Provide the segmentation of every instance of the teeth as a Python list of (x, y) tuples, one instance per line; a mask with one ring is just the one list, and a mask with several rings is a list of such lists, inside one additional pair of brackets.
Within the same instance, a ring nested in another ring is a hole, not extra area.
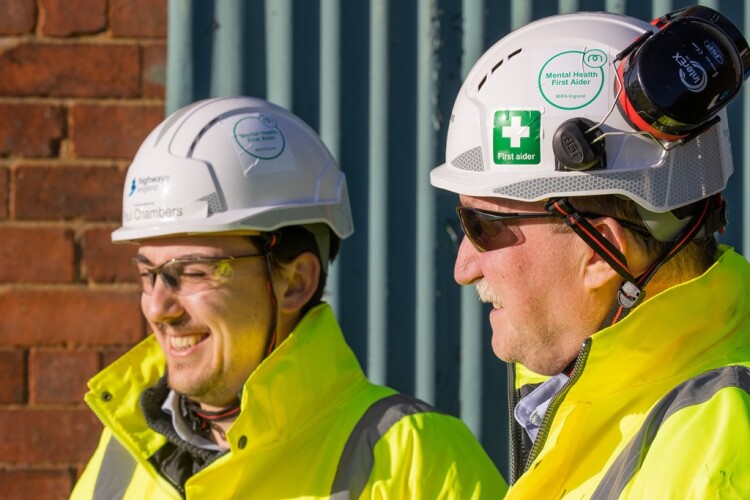
[(203, 339), (203, 335), (199, 334), (195, 335), (175, 337), (173, 336), (169, 338), (171, 347), (177, 349), (186, 349), (191, 347), (197, 344)]

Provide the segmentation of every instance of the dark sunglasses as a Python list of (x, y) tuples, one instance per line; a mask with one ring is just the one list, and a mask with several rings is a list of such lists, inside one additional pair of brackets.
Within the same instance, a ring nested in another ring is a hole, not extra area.
[(466, 236), (479, 252), (483, 252), (496, 250), (505, 247), (513, 246), (519, 242), (521, 235), (517, 227), (506, 222), (524, 219), (559, 218), (558, 216), (545, 212), (521, 213), (501, 213), (467, 207), (458, 205), (456, 209), (461, 225)]
[[(543, 212), (523, 213), (501, 213), (467, 207), (459, 205), (456, 209), (464, 233), (477, 250), (481, 252), (491, 251), (518, 244), (521, 236), (520, 230), (513, 224), (509, 225), (505, 222), (524, 219), (560, 218), (560, 215)], [(647, 229), (636, 224), (622, 219), (612, 217), (623, 227), (639, 235), (644, 239), (648, 239), (652, 237)], [(579, 214), (587, 219), (602, 217), (602, 215), (589, 213), (579, 212)]]

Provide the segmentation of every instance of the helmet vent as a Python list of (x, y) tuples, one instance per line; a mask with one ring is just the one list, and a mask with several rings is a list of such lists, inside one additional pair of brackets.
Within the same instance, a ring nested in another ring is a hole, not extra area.
[(217, 193), (215, 192), (200, 199), (200, 201), (205, 201), (208, 206), (208, 216), (211, 216), (212, 214), (225, 211), (225, 209)]
[(452, 160), (451, 164), (456, 168), (463, 170), (480, 172), (484, 170), (481, 147), (476, 147), (459, 155)]
[(208, 123), (201, 129), (193, 140), (188, 151), (187, 157), (192, 157), (195, 148), (200, 140), (207, 131), (214, 125), (219, 122), (219, 120), (223, 118), (223, 116), (219, 116), (208, 122)]
[[(656, 168), (648, 170), (620, 172), (599, 172), (582, 175), (574, 175), (567, 177), (556, 177), (552, 176), (522, 181), (495, 188), (493, 191), (497, 196), (522, 200), (536, 200), (550, 197), (550, 193), (562, 195), (573, 193), (591, 192), (595, 191), (631, 193), (628, 197), (640, 199), (655, 207), (664, 206), (667, 198), (667, 185), (670, 169), (666, 168)], [(650, 189), (645, 186), (660, 186), (662, 189)]]
[[(500, 59), (491, 69), (490, 74), (492, 74), (504, 63), (505, 59)], [(481, 90), (483, 86), (486, 82), (488, 75), (485, 75), (479, 83), (477, 87), (477, 91)], [(521, 53), (523, 49), (522, 48), (513, 52), (507, 56), (508, 61), (513, 57)]]
[(154, 146), (158, 144), (161, 139), (176, 122), (188, 111), (195, 106), (195, 102), (193, 105), (187, 106), (179, 110), (172, 114), (161, 129), (155, 141)]
[(487, 75), (484, 75), (484, 76), (481, 81), (480, 81), (478, 85), (478, 89), (476, 90), (481, 90), (482, 86), (483, 86), (487, 79)]

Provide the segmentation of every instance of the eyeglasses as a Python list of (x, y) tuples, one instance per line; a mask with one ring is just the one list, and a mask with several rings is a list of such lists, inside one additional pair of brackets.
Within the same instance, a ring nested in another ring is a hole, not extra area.
[(137, 281), (143, 293), (150, 295), (153, 291), (158, 275), (167, 289), (179, 295), (189, 295), (216, 287), (225, 282), (233, 274), (232, 263), (251, 258), (262, 257), (265, 253), (247, 255), (215, 257), (197, 257), (175, 258), (156, 266), (148, 266), (141, 256), (133, 258), (133, 263), (136, 274)]
[[(561, 218), (556, 214), (540, 212), (526, 213), (504, 213), (488, 211), (459, 205), (456, 209), (461, 225), (466, 236), (479, 252), (483, 252), (495, 250), (517, 244), (521, 236), (519, 229), (513, 225), (507, 225), (505, 222), (522, 219)], [(644, 239), (649, 239), (653, 237), (646, 228), (620, 218), (612, 217), (623, 227), (637, 234)], [(590, 220), (604, 215), (584, 212), (578, 212), (583, 217)]]
[(525, 219), (557, 218), (559, 216), (544, 212), (522, 213), (500, 213), (472, 208), (459, 205), (456, 210), (464, 232), (469, 240), (479, 252), (485, 252), (515, 245), (519, 242), (521, 235), (516, 226), (509, 226), (506, 222)]

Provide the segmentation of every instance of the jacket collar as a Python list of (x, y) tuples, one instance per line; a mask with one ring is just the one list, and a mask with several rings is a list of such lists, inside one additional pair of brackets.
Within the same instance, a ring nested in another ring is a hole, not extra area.
[(623, 386), (635, 386), (672, 378), (677, 382), (719, 366), (750, 360), (750, 340), (746, 334), (750, 320), (750, 264), (741, 256), (725, 246), (718, 261), (700, 277), (670, 288), (645, 301), (627, 317), (615, 325), (600, 331), (591, 337), (591, 348), (581, 377), (569, 393), (568, 398), (580, 397), (590, 399), (610, 393)]
[(242, 411), (228, 433), (230, 443), (236, 442), (235, 436), (244, 435), (257, 447), (270, 441), (292, 435), (311, 425), (324, 414), (319, 409), (337, 407), (334, 401), (348, 396), (350, 392), (359, 389), (367, 382), (356, 358), (345, 342), (339, 326), (329, 305), (323, 304), (309, 311), (289, 336), (251, 375), (245, 385), (241, 400)]
[[(233, 436), (244, 435), (255, 446), (298, 432), (315, 421), (320, 408), (367, 383), (356, 358), (345, 342), (339, 326), (329, 305), (322, 304), (310, 310), (301, 320), (290, 335), (258, 366), (245, 383), (241, 399), (242, 411), (227, 434), (232, 447), (237, 441)], [(165, 359), (155, 337), (151, 335), (89, 381), (90, 392), (86, 395), (86, 400), (100, 419), (118, 435), (149, 456), (165, 443), (166, 439), (150, 430), (140, 409), (139, 398), (143, 390), (156, 384), (165, 371)]]

